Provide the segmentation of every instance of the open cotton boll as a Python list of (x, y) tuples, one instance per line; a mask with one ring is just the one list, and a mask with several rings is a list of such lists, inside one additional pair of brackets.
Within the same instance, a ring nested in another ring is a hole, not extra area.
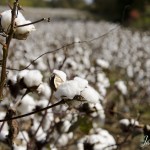
[(81, 91), (86, 87), (88, 86), (88, 81), (85, 79), (79, 77), (75, 77), (74, 80), (77, 81), (78, 85), (78, 87)]
[(58, 99), (62, 99), (60, 98), (65, 97), (69, 99), (73, 99), (75, 96), (76, 95), (80, 95), (80, 90), (78, 84), (78, 82), (74, 80), (69, 80), (71, 81), (67, 81), (61, 84), (55, 93), (55, 97)]
[(49, 99), (51, 94), (51, 90), (48, 84), (46, 83), (42, 83), (42, 85), (41, 83), (37, 89), (38, 93), (47, 99)]
[[(40, 127), (36, 135), (36, 139), (39, 141), (41, 141), (45, 140), (47, 134), (43, 131), (42, 127)], [(34, 122), (32, 127), (31, 128), (31, 129), (34, 134), (35, 132), (39, 126), (39, 122), (38, 121), (34, 119)]]
[(121, 119), (119, 122), (119, 124), (124, 126), (128, 127), (130, 123), (129, 119)]
[[(36, 30), (34, 25), (32, 24), (30, 25), (29, 25), (21, 27), (17, 27), (15, 33), (18, 34), (23, 34), (28, 33), (32, 31), (35, 31)], [(28, 20), (22, 21), (24, 20), (18, 20), (20, 19), (16, 18), (16, 25), (22, 25), (31, 23), (32, 22)]]
[(36, 70), (32, 70), (28, 72), (28, 73), (24, 78), (24, 82), (27, 87), (31, 87), (38, 86), (42, 83), (42, 79), (43, 77), (40, 71)]
[(30, 70), (23, 70), (22, 72), (21, 70), (17, 76), (17, 82), (21, 82), (19, 81), (25, 77), (23, 76), (26, 76), (29, 71)]
[(49, 130), (49, 126), (50, 127), (53, 120), (54, 120), (54, 116), (52, 112), (49, 112), (44, 119), (42, 126), (43, 130), (44, 132), (45, 130), (45, 132)]
[[(31, 31), (35, 31), (36, 30), (34, 25), (32, 24), (30, 25), (23, 26), (21, 27), (17, 27), (14, 33), (13, 38), (15, 38), (21, 40), (25, 40), (28, 36)], [(19, 19), (17, 21), (16, 19), (16, 24), (17, 26), (31, 23), (31, 21), (25, 21), (27, 20), (23, 21)]]
[(117, 88), (123, 95), (127, 95), (128, 91), (127, 92), (127, 88), (124, 82), (125, 81), (120, 81), (122, 80), (118, 81), (115, 83), (115, 84)]
[(88, 135), (84, 137), (79, 140), (78, 145), (77, 145), (79, 150), (84, 150), (85, 146), (84, 148), (85, 144), (89, 147), (91, 147), (91, 149), (96, 150), (101, 150), (105, 149), (109, 150), (116, 149), (115, 143), (116, 144), (115, 140), (111, 134), (108, 134), (110, 133), (106, 130), (99, 128), (95, 129), (99, 131), (98, 132), (90, 135)]
[(86, 87), (81, 93), (81, 96), (85, 98), (85, 100), (86, 100), (91, 103), (99, 103), (101, 99), (102, 100), (103, 99), (100, 95), (95, 89), (90, 86)]
[[(20, 39), (18, 40), (23, 40), (27, 38), (27, 37), (30, 32), (35, 30), (35, 28), (33, 24), (29, 25), (28, 25), (20, 27), (16, 27), (14, 33), (13, 38)], [(11, 23), (12, 14), (11, 10), (7, 10), (1, 13), (1, 25), (3, 29), (5, 32), (9, 31)], [(15, 21), (15, 25), (17, 26), (27, 24), (32, 22), (30, 21), (25, 19), (23, 15), (22, 15), (20, 11), (17, 11)]]
[(18, 74), (17, 80), (19, 80), (17, 81), (23, 80), (23, 82), (27, 88), (36, 87), (37, 87), (42, 83), (42, 79), (43, 77), (40, 71), (36, 70), (32, 70), (24, 71), (26, 70), (22, 71)]
[(55, 69), (53, 72), (53, 74), (57, 75), (59, 77), (64, 81), (62, 82), (65, 82), (67, 77), (66, 73), (62, 72), (64, 71), (58, 70)]
[(134, 119), (131, 119), (130, 122), (130, 124), (134, 126), (138, 126), (139, 124), (139, 122)]
[[(1, 13), (1, 25), (4, 31), (5, 31), (6, 33), (9, 28), (11, 23), (12, 14), (11, 10), (7, 10)], [(15, 18), (23, 21), (25, 21), (25, 19), (23, 15), (22, 15), (20, 11), (18, 11), (17, 18)]]
[(68, 133), (69, 134), (65, 133), (63, 134), (59, 137), (58, 142), (60, 146), (64, 146), (68, 144), (68, 143), (73, 137), (73, 133), (72, 132)]
[(51, 77), (50, 81), (50, 85), (53, 90), (56, 91), (61, 84), (66, 81), (66, 75), (63, 71), (59, 70), (54, 70)]
[(34, 100), (31, 96), (27, 95), (21, 100), (21, 104), (17, 107), (17, 111), (18, 111), (22, 114), (24, 114), (30, 112), (34, 109), (36, 104)]

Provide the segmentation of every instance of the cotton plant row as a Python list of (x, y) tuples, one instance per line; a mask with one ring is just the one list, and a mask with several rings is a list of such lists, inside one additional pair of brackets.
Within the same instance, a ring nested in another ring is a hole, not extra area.
[[(149, 37), (146, 33), (132, 32), (128, 30), (122, 28), (116, 29), (106, 36), (93, 43), (87, 44), (86, 43), (82, 44), (77, 44), (69, 48), (68, 54), (69, 52), (73, 57), (76, 52), (80, 53), (78, 57), (74, 58), (75, 59), (69, 58), (73, 61), (67, 60), (75, 70), (80, 69), (79, 74), (83, 68), (80, 66), (76, 67), (81, 58), (84, 64), (89, 65), (88, 60), (84, 57), (89, 57), (87, 56), (81, 57), (82, 52), (85, 55), (84, 51), (91, 54), (89, 55), (94, 59), (100, 58), (108, 61), (114, 67), (116, 66), (125, 69), (127, 76), (132, 80), (133, 78), (137, 85), (138, 86), (142, 86), (143, 88), (148, 87), (149, 83), (149, 41)], [(38, 27), (41, 30), (32, 34), (26, 42), (19, 41), (19, 46), (17, 45), (15, 46), (19, 47), (20, 51), (18, 51), (13, 55), (16, 55), (12, 58), (16, 68), (20, 68), (24, 67), (30, 63), (34, 59), (42, 53), (56, 49), (62, 46), (62, 44), (70, 43), (84, 40), (97, 37), (109, 31), (110, 29), (115, 28), (115, 24), (110, 24), (103, 22), (96, 23), (92, 22), (83, 23), (79, 21), (73, 23), (71, 22), (61, 22), (56, 23), (54, 22), (50, 24), (39, 24)], [(52, 67), (57, 64), (62, 62), (63, 57), (62, 56), (62, 52), (58, 52), (55, 56), (49, 55), (43, 58), (41, 58), (35, 62), (37, 69), (44, 70), (47, 68), (45, 64), (47, 63), (44, 58), (48, 57), (48, 61), (49, 60)], [(44, 39), (39, 44), (40, 36)], [(13, 68), (14, 64), (10, 63), (10, 67)], [(22, 53), (24, 53), (23, 57), (20, 62), (20, 57), (22, 57)], [(54, 58), (57, 63), (52, 62)], [(31, 48), (33, 55), (30, 55)], [(97, 56), (97, 53), (100, 53), (100, 56)], [(80, 32), (76, 32), (80, 30)], [(93, 50), (92, 54), (91, 50)], [(31, 68), (34, 66), (30, 66)]]

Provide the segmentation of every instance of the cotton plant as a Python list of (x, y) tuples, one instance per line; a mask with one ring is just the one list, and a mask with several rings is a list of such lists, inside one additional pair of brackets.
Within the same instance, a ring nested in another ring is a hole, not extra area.
[(122, 131), (125, 132), (130, 132), (135, 135), (138, 135), (143, 133), (143, 126), (139, 123), (140, 122), (136, 120), (132, 118), (133, 119), (129, 119), (125, 118), (123, 120), (122, 118), (119, 122), (119, 125)]
[[(14, 21), (15, 27), (15, 29), (13, 37), (14, 38), (21, 40), (23, 40), (27, 38), (30, 32), (35, 31), (35, 26), (32, 24), (29, 23), (31, 23), (31, 21), (25, 19), (25, 18), (19, 10), (14, 13), (16, 13), (15, 15), (16, 17)], [(0, 14), (1, 16), (1, 27), (3, 31), (4, 29), (4, 32), (8, 33), (10, 29), (12, 17), (12, 10), (7, 10), (5, 11)], [(26, 25), (24, 24), (31, 24), (30, 25), (28, 25), (20, 27), (18, 26), (24, 25)]]
[(103, 98), (94, 88), (89, 85), (87, 80), (79, 77), (75, 77), (73, 80), (69, 80), (60, 84), (60, 85), (57, 89), (54, 95), (55, 95), (55, 96), (58, 100), (65, 99), (70, 99), (69, 103), (71, 104), (72, 102), (72, 104), (77, 101), (78, 103), (78, 101), (83, 102), (95, 103), (99, 103)]
[(106, 130), (99, 128), (95, 129), (98, 131), (92, 133), (88, 135), (86, 135), (79, 140), (78, 139), (77, 146), (78, 150), (84, 150), (88, 149), (99, 150), (107, 149), (108, 150), (116, 149), (117, 147), (115, 146), (116, 142), (112, 135)]

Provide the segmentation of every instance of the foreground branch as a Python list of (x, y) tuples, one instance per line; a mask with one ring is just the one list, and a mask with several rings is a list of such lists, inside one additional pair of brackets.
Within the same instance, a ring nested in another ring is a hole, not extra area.
[(10, 30), (8, 34), (8, 37), (6, 37), (6, 45), (3, 45), (3, 53), (2, 68), (1, 74), (0, 89), (0, 100), (4, 99), (3, 98), (3, 89), (5, 85), (6, 81), (6, 71), (7, 59), (9, 48), (10, 43), (13, 37), (14, 31), (15, 22), (17, 7), (18, 9), (18, 1), (16, 0), (14, 3), (14, 5), (12, 11), (12, 17), (11, 21)]
[(0, 122), (2, 122), (12, 120), (21, 118), (26, 117), (32, 115), (36, 113), (38, 113), (42, 111), (46, 110), (50, 108), (52, 108), (65, 103), (71, 100), (66, 100), (62, 99), (62, 100), (56, 103), (41, 109), (28, 113), (18, 116), (13, 117), (11, 118), (7, 118), (0, 120)]

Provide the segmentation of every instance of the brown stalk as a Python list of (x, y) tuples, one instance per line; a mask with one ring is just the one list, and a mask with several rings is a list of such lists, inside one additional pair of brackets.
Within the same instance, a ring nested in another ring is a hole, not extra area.
[(0, 87), (0, 100), (4, 99), (3, 98), (3, 89), (5, 85), (6, 81), (6, 74), (7, 58), (9, 50), (10, 43), (13, 37), (14, 31), (15, 21), (17, 8), (18, 6), (18, 0), (16, 0), (14, 3), (14, 5), (12, 11), (12, 18), (10, 28), (10, 30), (8, 34), (8, 37), (6, 37), (6, 43), (7, 44), (3, 45), (3, 53), (2, 68), (1, 74)]

